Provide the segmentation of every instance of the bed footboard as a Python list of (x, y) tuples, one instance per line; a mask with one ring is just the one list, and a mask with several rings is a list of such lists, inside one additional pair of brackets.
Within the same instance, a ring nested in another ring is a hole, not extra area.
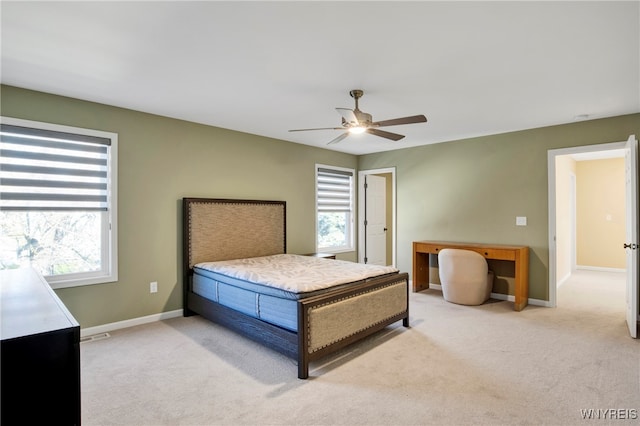
[(309, 362), (339, 349), (380, 330), (397, 321), (402, 320), (405, 327), (409, 327), (409, 316), (408, 273), (400, 273), (367, 281), (345, 290), (341, 290), (330, 294), (302, 300), (299, 302), (298, 315), (298, 378), (303, 379), (308, 378)]

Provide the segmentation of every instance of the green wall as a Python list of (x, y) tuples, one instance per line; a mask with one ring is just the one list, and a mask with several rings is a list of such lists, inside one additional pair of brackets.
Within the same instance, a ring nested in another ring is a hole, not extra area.
[[(356, 156), (129, 110), (6, 86), (1, 86), (1, 112), (5, 116), (106, 131), (118, 133), (118, 233), (119, 281), (112, 283), (62, 289), (56, 291), (83, 328), (96, 326), (174, 310), (182, 308), (181, 245), (181, 198), (198, 197), (287, 200), (287, 248), (289, 253), (305, 253), (315, 251), (315, 163), (356, 168)], [(158, 281), (158, 293), (149, 294), (150, 281)], [(356, 260), (356, 252), (339, 255), (344, 260)]]
[[(0, 113), (6, 116), (114, 132), (119, 134), (118, 182), (119, 282), (56, 290), (83, 328), (181, 309), (181, 221), (180, 200), (184, 197), (217, 197), (287, 200), (287, 243), (290, 254), (314, 251), (314, 164), (320, 163), (363, 170), (395, 167), (397, 182), (397, 266), (403, 271), (412, 272), (411, 242), (415, 240), (431, 239), (530, 245), (530, 297), (548, 301), (548, 242), (547, 149), (625, 141), (631, 133), (640, 136), (640, 114), (630, 115), (456, 141), (361, 156), (356, 156), (59, 96), (2, 85)], [(515, 216), (528, 216), (528, 227), (515, 227)], [(158, 281), (159, 293), (149, 294), (150, 281)], [(356, 261), (356, 253), (346, 253), (339, 258)], [(511, 282), (496, 291), (512, 293)]]
[[(548, 300), (548, 183), (547, 150), (559, 148), (626, 141), (631, 133), (640, 136), (640, 114), (629, 115), (429, 145), (361, 156), (358, 160), (358, 170), (396, 167), (397, 181), (397, 264), (400, 270), (412, 271), (412, 242), (416, 240), (438, 240), (523, 245), (530, 246), (530, 298)], [(505, 278), (503, 288), (497, 287), (498, 292), (513, 294), (513, 281)], [(525, 227), (515, 227), (515, 216), (526, 216), (529, 224)], [(495, 265), (500, 268), (506, 265)]]

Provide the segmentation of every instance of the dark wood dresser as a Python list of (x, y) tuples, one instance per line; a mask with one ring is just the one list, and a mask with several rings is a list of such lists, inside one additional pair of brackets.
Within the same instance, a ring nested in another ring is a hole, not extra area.
[(80, 425), (80, 326), (42, 276), (32, 268), (0, 271), (1, 333), (0, 351), (1, 367), (1, 424), (6, 425), (45, 425)]

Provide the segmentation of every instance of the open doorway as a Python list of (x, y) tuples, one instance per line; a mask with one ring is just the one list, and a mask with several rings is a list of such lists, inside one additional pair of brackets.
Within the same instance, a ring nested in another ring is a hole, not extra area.
[(551, 306), (570, 304), (577, 309), (607, 309), (624, 318), (625, 304), (625, 271), (626, 255), (622, 245), (625, 239), (625, 181), (624, 142), (549, 151), (549, 172), (550, 198), (549, 202), (550, 252), (549, 300)]
[(396, 168), (385, 168), (363, 171), (359, 171), (358, 180), (358, 263), (373, 263), (390, 266), (396, 266)]

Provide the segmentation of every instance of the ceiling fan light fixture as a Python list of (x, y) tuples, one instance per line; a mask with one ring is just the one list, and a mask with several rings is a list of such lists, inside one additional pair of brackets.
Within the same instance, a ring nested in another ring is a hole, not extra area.
[(366, 130), (366, 128), (362, 126), (354, 126), (356, 127), (351, 127), (347, 130), (352, 134), (361, 134), (365, 132)]

